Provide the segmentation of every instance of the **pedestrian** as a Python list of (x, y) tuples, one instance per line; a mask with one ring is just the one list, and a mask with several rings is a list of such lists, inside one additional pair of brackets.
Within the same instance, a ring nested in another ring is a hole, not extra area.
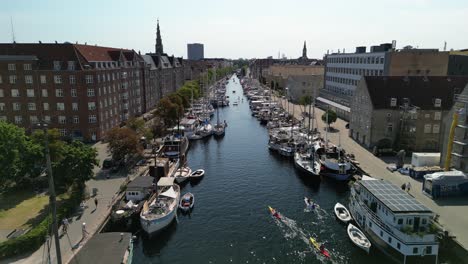
[(404, 183), (401, 185), (401, 189), (404, 190), (406, 189), (406, 183)]
[(82, 239), (83, 239), (89, 234), (87, 230), (86, 229), (86, 224), (84, 221), (82, 224)]
[(62, 221), (62, 223), (63, 227), (62, 225), (63, 234), (66, 234), (67, 232), (68, 227), (69, 223), (67, 218), (64, 218)]
[(96, 210), (98, 205), (98, 200), (95, 196), (94, 201)]
[(406, 185), (407, 191), (408, 192), (409, 192), (411, 188), (411, 184), (409, 181)]

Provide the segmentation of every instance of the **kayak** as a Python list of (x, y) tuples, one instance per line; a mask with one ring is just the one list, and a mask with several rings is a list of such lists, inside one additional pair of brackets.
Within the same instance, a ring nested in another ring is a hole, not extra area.
[(281, 218), (279, 214), (276, 210), (269, 206), (268, 206), (270, 213), (278, 219), (279, 219)]
[(322, 251), (320, 248), (320, 245), (318, 243), (314, 238), (310, 237), (310, 240), (311, 242), (318, 251), (323, 255), (328, 258), (330, 258), (330, 255), (328, 251), (327, 251), (324, 247)]

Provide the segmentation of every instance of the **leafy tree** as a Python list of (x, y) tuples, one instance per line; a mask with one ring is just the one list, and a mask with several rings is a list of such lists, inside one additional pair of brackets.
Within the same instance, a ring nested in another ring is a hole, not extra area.
[(18, 127), (12, 124), (0, 121), (0, 164), (1, 168), (0, 173), (0, 188), (2, 189), (16, 182), (21, 182), (23, 177), (26, 175), (34, 177), (40, 174), (40, 164), (36, 164), (37, 158), (41, 156), (41, 148), (29, 140), (25, 133), (24, 129)]
[(310, 104), (312, 103), (312, 97), (308, 95), (304, 95), (299, 98), (299, 103), (301, 111), (302, 112), (306, 111), (305, 110), (305, 107)]
[(119, 128), (116, 127), (111, 129), (111, 130), (107, 132), (107, 138), (109, 143), (108, 147), (111, 153), (114, 160), (119, 161), (124, 161), (126, 156), (127, 155), (131, 155), (136, 154), (141, 152), (141, 147), (139, 143), (139, 139), (136, 132), (129, 128), (125, 127)]
[[(321, 117), (323, 122), (327, 123), (328, 127), (329, 126), (337, 120), (337, 115), (335, 111), (331, 110), (327, 110)], [(328, 118), (327, 120), (327, 116), (328, 114)]]
[(144, 120), (140, 118), (140, 119), (133, 117), (129, 119), (128, 119), (126, 123), (126, 126), (138, 133), (140, 133), (144, 130), (145, 126), (145, 122)]

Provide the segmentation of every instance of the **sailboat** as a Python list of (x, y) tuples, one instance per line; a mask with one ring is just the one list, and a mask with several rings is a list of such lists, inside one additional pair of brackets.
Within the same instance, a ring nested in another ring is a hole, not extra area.
[(214, 136), (217, 137), (221, 137), (225, 135), (225, 122), (221, 123), (219, 119), (219, 107), (217, 107), (216, 110), (217, 118), (217, 122), (215, 126), (214, 127)]

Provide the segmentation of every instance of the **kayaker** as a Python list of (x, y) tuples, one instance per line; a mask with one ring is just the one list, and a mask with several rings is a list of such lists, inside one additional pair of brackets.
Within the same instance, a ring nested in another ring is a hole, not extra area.
[(319, 249), (320, 247), (320, 251), (324, 251), (325, 249), (324, 245), (322, 245), (324, 244), (320, 245)]

